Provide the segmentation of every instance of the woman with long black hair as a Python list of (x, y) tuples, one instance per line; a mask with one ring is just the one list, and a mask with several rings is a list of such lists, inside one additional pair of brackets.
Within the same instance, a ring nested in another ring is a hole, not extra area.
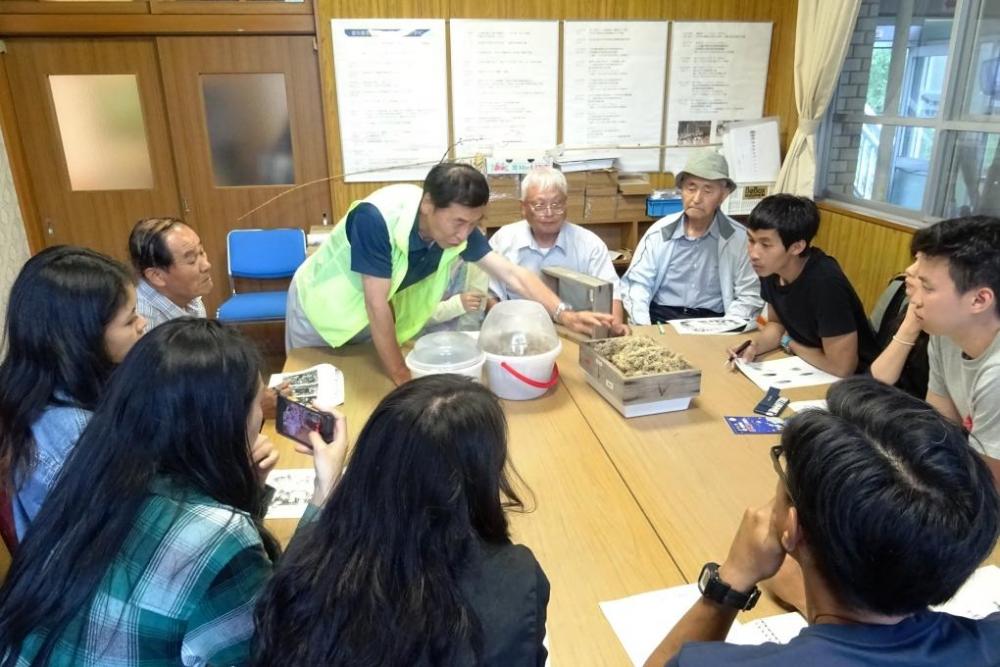
[(283, 665), (366, 666), (405, 665), (543, 665), (547, 654), (543, 644), (549, 584), (529, 548), (511, 543), (504, 507), (522, 506), (507, 476), (507, 429), (503, 411), (496, 397), (480, 384), (456, 375), (436, 375), (414, 380), (398, 387), (379, 404), (361, 432), (344, 476), (321, 514), (291, 545), (257, 605), (254, 664), (272, 667)]
[(74, 246), (58, 246), (46, 249), (27, 261), (12, 286), (5, 323), (6, 353), (0, 365), (0, 483), (10, 497), (17, 537), (22, 538), (53, 484), (64, 461), (88, 421), (113, 370), (142, 334), (146, 321), (136, 313), (135, 280), (121, 263), (94, 251)]
[[(154, 666), (163, 665), (241, 664), (247, 661), (254, 602), (269, 575), (279, 547), (262, 523), (265, 507), (264, 477), (276, 459), (267, 456), (257, 465), (251, 452), (261, 451), (262, 387), (258, 354), (238, 333), (210, 320), (181, 319), (162, 324), (140, 340), (121, 365), (17, 553), (0, 596), (0, 662), (3, 666), (48, 664)], [(346, 444), (346, 427), (339, 416), (332, 443), (313, 438), (314, 463), (317, 473), (315, 504), (321, 504), (340, 475)]]

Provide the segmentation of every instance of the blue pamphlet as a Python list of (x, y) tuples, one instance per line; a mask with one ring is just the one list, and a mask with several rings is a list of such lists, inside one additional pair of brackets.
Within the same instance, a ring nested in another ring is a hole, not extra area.
[(784, 420), (776, 417), (754, 416), (726, 416), (724, 418), (733, 432), (738, 435), (761, 434), (773, 434), (781, 432), (784, 424)]

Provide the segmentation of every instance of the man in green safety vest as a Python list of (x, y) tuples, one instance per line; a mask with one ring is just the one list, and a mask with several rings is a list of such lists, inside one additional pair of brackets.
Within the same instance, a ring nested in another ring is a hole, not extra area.
[(597, 326), (612, 326), (612, 315), (573, 311), (534, 274), (492, 251), (479, 225), (490, 197), (486, 178), (470, 165), (443, 162), (430, 169), (422, 188), (409, 184), (389, 185), (354, 203), (323, 244), (297, 271), (289, 290), (286, 323), (286, 349), (309, 346), (337, 346), (371, 340), (387, 373), (397, 385), (411, 379), (399, 346), (417, 334), (429, 320), (446, 289), (452, 264), (460, 259), (476, 264), (494, 279), (544, 306), (555, 321), (578, 333), (589, 333)]

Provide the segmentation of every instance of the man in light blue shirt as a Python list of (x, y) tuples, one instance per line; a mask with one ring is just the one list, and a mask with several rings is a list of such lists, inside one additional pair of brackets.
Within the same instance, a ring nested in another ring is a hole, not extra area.
[(622, 301), (632, 323), (641, 325), (695, 317), (727, 317), (746, 321), (752, 326), (764, 303), (760, 295), (760, 282), (750, 263), (747, 247), (747, 233), (743, 226), (720, 211), (720, 205), (736, 186), (729, 176), (725, 158), (710, 148), (694, 154), (676, 178), (684, 207), (682, 212), (663, 218), (652, 225), (638, 244), (631, 265), (622, 279)]
[[(597, 235), (585, 228), (566, 220), (567, 184), (565, 177), (559, 170), (549, 167), (535, 167), (525, 177), (521, 186), (521, 203), (524, 219), (501, 227), (490, 239), (490, 244), (495, 251), (514, 263), (539, 274), (544, 267), (560, 267), (569, 269), (610, 282), (613, 287), (613, 335), (625, 334), (619, 280), (612, 263), (607, 246)], [(496, 280), (490, 280), (490, 295), (499, 300), (519, 299), (523, 296)]]

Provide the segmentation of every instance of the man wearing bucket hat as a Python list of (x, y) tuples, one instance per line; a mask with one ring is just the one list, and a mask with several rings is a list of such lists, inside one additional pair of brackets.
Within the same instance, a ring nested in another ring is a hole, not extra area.
[(490, 195), (485, 176), (467, 164), (441, 162), (429, 171), (422, 188), (409, 184), (392, 185), (377, 190), (360, 202), (355, 202), (321, 247), (297, 271), (289, 288), (286, 321), (286, 349), (311, 346), (339, 347), (349, 343), (371, 340), (388, 375), (398, 385), (410, 379), (399, 345), (414, 337), (429, 321), (447, 288), (453, 264), (460, 259), (475, 263), (493, 278), (503, 282), (541, 304), (554, 320), (575, 331), (589, 334), (596, 326), (611, 326), (611, 315), (572, 311), (534, 274), (493, 252), (478, 227)]
[(752, 326), (763, 306), (758, 278), (750, 264), (747, 248), (747, 234), (743, 226), (720, 211), (720, 205), (737, 186), (729, 177), (728, 165), (724, 157), (712, 149), (703, 149), (693, 155), (675, 179), (681, 193), (683, 211), (663, 218), (654, 223), (640, 241), (633, 255), (634, 259), (622, 279), (621, 289), (623, 304), (633, 324), (642, 325), (695, 317), (730, 317), (745, 320)]

